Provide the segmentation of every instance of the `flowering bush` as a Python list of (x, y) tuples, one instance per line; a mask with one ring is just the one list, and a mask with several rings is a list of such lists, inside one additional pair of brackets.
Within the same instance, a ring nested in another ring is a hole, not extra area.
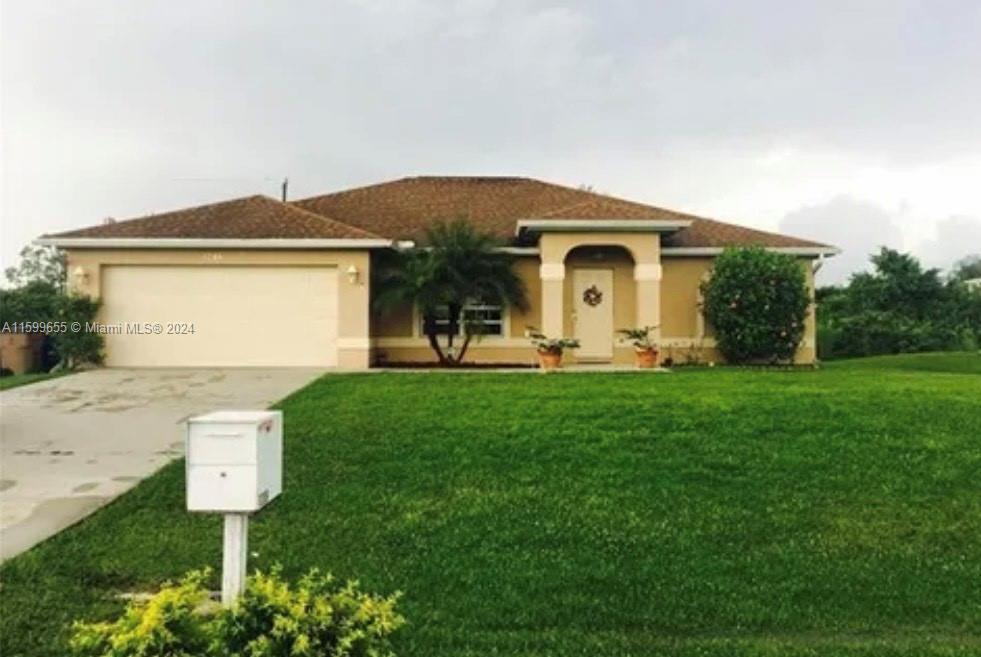
[(281, 577), (278, 568), (269, 573), (257, 573), (248, 579), (244, 594), (231, 608), (225, 608), (213, 602), (205, 584), (211, 575), (207, 570), (188, 573), (177, 585), (167, 584), (147, 601), (130, 603), (123, 615), (114, 622), (92, 623), (76, 622), (70, 645), (74, 655), (81, 657), (282, 657), (302, 655), (312, 657), (390, 657), (389, 636), (405, 622), (395, 609), (398, 596), (380, 597), (360, 591), (356, 582), (340, 583), (330, 576), (313, 570), (292, 585)]
[(729, 362), (735, 363), (758, 362), (775, 362), (792, 359), (804, 335), (804, 322), (810, 301), (802, 263), (792, 256), (755, 247), (726, 249), (716, 260), (711, 278), (702, 284), (705, 317), (714, 327), (718, 346)]

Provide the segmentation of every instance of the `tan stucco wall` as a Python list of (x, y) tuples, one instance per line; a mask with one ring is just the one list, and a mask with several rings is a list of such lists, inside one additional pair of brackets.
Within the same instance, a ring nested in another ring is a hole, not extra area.
[[(321, 266), (338, 268), (338, 366), (346, 368), (364, 368), (370, 364), (369, 303), (370, 257), (367, 251), (282, 250), (103, 249), (73, 249), (67, 251), (69, 284), (73, 291), (98, 298), (101, 291), (101, 272), (103, 267), (115, 265), (238, 266)], [(359, 272), (358, 281), (352, 284), (345, 273), (352, 264)], [(79, 266), (85, 271), (86, 277), (83, 282), (73, 274)]]
[[(710, 273), (715, 259), (710, 257), (664, 257), (662, 261), (663, 278), (661, 303), (662, 339), (665, 355), (681, 362), (688, 360), (693, 350), (697, 353), (699, 359), (704, 361), (723, 362), (722, 356), (714, 346), (714, 335), (711, 325), (703, 320), (700, 308), (700, 284)], [(794, 361), (801, 364), (814, 362), (816, 358), (815, 339), (815, 307), (812, 303), (805, 321), (805, 334)], [(802, 257), (799, 261), (804, 273), (812, 301), (814, 294), (814, 282), (812, 260)]]
[(658, 234), (650, 233), (597, 232), (585, 233), (576, 233), (546, 233), (541, 236), (539, 244), (541, 263), (562, 263), (573, 249), (588, 246), (620, 246), (627, 250), (634, 261), (643, 264), (654, 264), (660, 262), (660, 238)]
[[(369, 314), (369, 285), (371, 263), (368, 251), (232, 250), (104, 250), (68, 250), (69, 273), (82, 266), (88, 276), (84, 283), (70, 275), (70, 283), (75, 291), (99, 297), (101, 267), (110, 265), (303, 266), (335, 266), (339, 271), (338, 361), (341, 367), (365, 367), (372, 359), (371, 349), (389, 361), (432, 361), (434, 357), (424, 338), (414, 335), (413, 311), (407, 307), (382, 316)], [(661, 263), (660, 300), (661, 341), (663, 353), (679, 360), (695, 346), (702, 360), (720, 361), (709, 326), (701, 333), (698, 307), (698, 285), (712, 266), (712, 257), (661, 257), (656, 235), (592, 234), (543, 234), (542, 258), (562, 258), (566, 278), (555, 282), (562, 291), (562, 334), (572, 336), (572, 272), (578, 267), (601, 267), (614, 269), (614, 325), (616, 329), (636, 325), (637, 297), (633, 253), (641, 254), (642, 264)], [(541, 261), (536, 255), (517, 258), (515, 267), (526, 284), (530, 306), (527, 312), (509, 309), (509, 336), (484, 338), (471, 346), (471, 358), (476, 361), (520, 363), (534, 361), (535, 355), (524, 334), (527, 326), (543, 328), (543, 286), (540, 276)], [(814, 362), (815, 325), (812, 305), (797, 362)], [(614, 362), (629, 363), (633, 360), (632, 348), (618, 345), (614, 350)], [(813, 296), (813, 277), (810, 260), (801, 260)], [(350, 283), (345, 273), (352, 264), (359, 270), (359, 282)], [(584, 243), (595, 246), (575, 249)], [(573, 352), (568, 361), (576, 360)]]
[(691, 338), (699, 335), (699, 286), (706, 274), (712, 269), (713, 258), (683, 257), (685, 258), (662, 258), (662, 294), (661, 301), (662, 339), (683, 338)]
[[(663, 257), (661, 261), (662, 271), (660, 305), (662, 354), (684, 363), (694, 351), (701, 362), (724, 362), (715, 345), (711, 326), (702, 323), (699, 308), (699, 284), (711, 269), (714, 259), (710, 257)], [(578, 267), (610, 268), (614, 270), (614, 326), (618, 329), (635, 325), (637, 298), (632, 257), (624, 250), (611, 245), (612, 240), (630, 236), (615, 234), (603, 236), (572, 234), (565, 236), (551, 234), (543, 237), (565, 237), (561, 240), (550, 239), (552, 257), (564, 257), (565, 278), (560, 282), (562, 290), (563, 335), (573, 336), (572, 272)], [(531, 308), (527, 314), (511, 311), (511, 334), (507, 339), (487, 338), (471, 347), (469, 361), (520, 363), (535, 361), (535, 355), (524, 336), (526, 326), (541, 327), (542, 283), (539, 277), (540, 260), (533, 257), (521, 257), (517, 266), (528, 288)], [(377, 348), (389, 362), (430, 362), (436, 359), (422, 337), (412, 338), (412, 311), (406, 308), (383, 320), (374, 321)], [(795, 360), (799, 363), (812, 363), (815, 358), (813, 305), (806, 321), (804, 340)], [(613, 363), (632, 363), (634, 356), (630, 345), (615, 345)], [(813, 276), (810, 259), (801, 258), (801, 262), (813, 297)], [(584, 237), (596, 238), (589, 241), (599, 246), (575, 248), (576, 241)], [(566, 362), (575, 363), (575, 351), (566, 354)]]

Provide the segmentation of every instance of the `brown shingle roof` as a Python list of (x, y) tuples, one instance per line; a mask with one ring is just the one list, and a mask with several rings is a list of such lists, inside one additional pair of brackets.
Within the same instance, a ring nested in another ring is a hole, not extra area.
[(528, 178), (504, 177), (414, 177), (361, 187), (284, 204), (266, 196), (253, 196), (45, 236), (59, 238), (318, 239), (423, 239), (426, 228), (437, 220), (468, 219), (480, 229), (512, 243), (517, 221), (523, 219), (636, 219), (692, 222), (690, 227), (663, 236), (664, 247), (715, 247), (733, 245), (756, 245), (782, 247), (824, 247), (828, 245), (753, 229)]
[(507, 241), (513, 241), (517, 221), (521, 219), (609, 219), (688, 220), (693, 223), (689, 227), (664, 237), (664, 245), (680, 247), (710, 247), (734, 245), (756, 245), (782, 247), (824, 247), (820, 243), (743, 227), (599, 194), (527, 178), (505, 177), (447, 177), (426, 176), (406, 178), (292, 202), (297, 206), (393, 239), (421, 239), (433, 221), (466, 218), (480, 229)]
[(379, 236), (359, 227), (351, 226), (313, 212), (263, 196), (259, 195), (168, 212), (45, 236), (59, 238), (178, 238), (201, 239), (378, 239)]

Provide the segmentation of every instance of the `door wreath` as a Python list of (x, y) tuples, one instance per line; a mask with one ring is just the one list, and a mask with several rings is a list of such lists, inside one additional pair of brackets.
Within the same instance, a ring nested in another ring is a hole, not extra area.
[(595, 285), (595, 284), (583, 291), (583, 302), (590, 306), (594, 307), (598, 305), (602, 302), (603, 294)]

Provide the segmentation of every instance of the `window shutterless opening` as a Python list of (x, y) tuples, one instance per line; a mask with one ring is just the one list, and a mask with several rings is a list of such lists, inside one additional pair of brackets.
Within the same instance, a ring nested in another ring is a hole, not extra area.
[[(502, 306), (482, 303), (471, 303), (464, 306), (458, 319), (456, 335), (462, 335), (466, 332), (488, 336), (504, 336), (504, 310)], [(438, 335), (448, 335), (450, 327), (449, 307), (442, 306), (437, 308), (435, 321)], [(418, 329), (420, 335), (425, 334), (424, 320), (420, 312)]]

